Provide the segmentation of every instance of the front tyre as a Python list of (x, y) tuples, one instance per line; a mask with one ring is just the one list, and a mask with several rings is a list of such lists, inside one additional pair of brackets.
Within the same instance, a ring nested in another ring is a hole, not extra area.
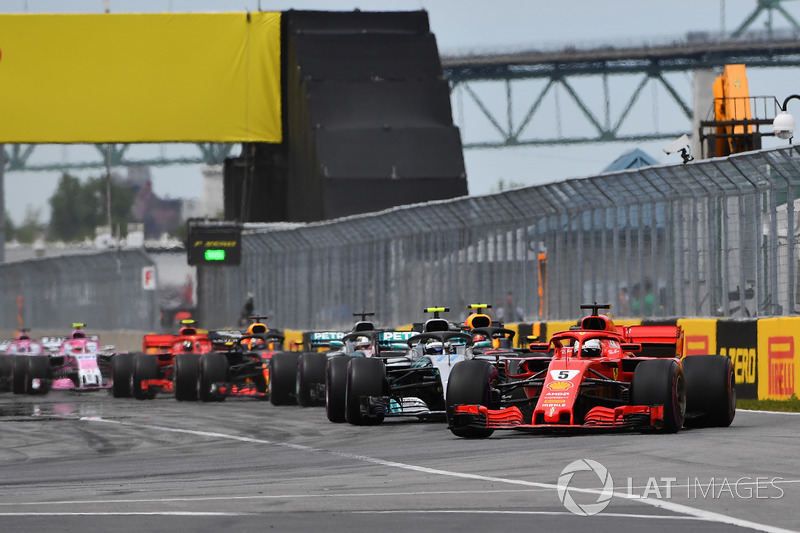
[(133, 369), (132, 374), (133, 378), (132, 393), (134, 397), (141, 400), (152, 399), (155, 397), (155, 392), (151, 391), (143, 386), (143, 381), (157, 379), (159, 374), (158, 365), (158, 358), (154, 355), (138, 353), (133, 355)]
[(269, 385), (269, 390), (270, 402), (274, 405), (292, 405), (296, 403), (295, 392), (298, 367), (298, 354), (295, 352), (280, 352), (275, 354), (270, 358)]
[(220, 384), (227, 384), (229, 380), (229, 365), (225, 354), (217, 352), (212, 352), (201, 355), (199, 367), (199, 388), (198, 395), (200, 400), (204, 402), (217, 401), (224, 401), (225, 395), (220, 393), (219, 388)]
[(468, 426), (458, 426), (457, 421), (453, 415), (456, 405), (480, 405), (489, 407), (491, 384), (496, 375), (496, 371), (493, 365), (487, 361), (474, 359), (459, 362), (454, 365), (449, 377), (446, 394), (446, 410), (449, 429), (454, 435), (464, 438), (487, 438), (493, 433), (494, 429)]
[(133, 355), (128, 353), (120, 353), (112, 356), (111, 361), (111, 369), (112, 391), (113, 397), (118, 398), (128, 398), (133, 396)]
[(26, 386), (27, 392), (32, 395), (39, 395), (46, 394), (50, 390), (52, 383), (52, 369), (48, 356), (32, 356), (27, 357)]
[(686, 381), (687, 399), (687, 427), (727, 427), (731, 425), (736, 413), (736, 396), (734, 376), (731, 360), (727, 356), (715, 355), (697, 355), (684, 357), (682, 361), (682, 366)]
[(371, 412), (370, 397), (384, 396), (385, 365), (382, 359), (355, 357), (350, 359), (347, 370), (346, 398), (345, 403), (346, 409), (345, 413), (346, 419), (350, 424), (358, 425), (379, 424), (383, 421), (385, 415), (382, 406), (378, 412)]
[(326, 368), (326, 412), (328, 420), (335, 423), (342, 423), (346, 422), (346, 411), (345, 406), (346, 400), (347, 370), (348, 364), (351, 358), (345, 354), (338, 356), (334, 356), (327, 361)]
[(198, 401), (200, 355), (191, 353), (176, 354), (173, 361), (173, 373), (175, 397), (179, 401)]
[(15, 394), (24, 394), (26, 391), (26, 382), (27, 378), (26, 374), (27, 370), (27, 366), (26, 361), (29, 356), (14, 355), (13, 357), (12, 370), (12, 392)]
[(0, 354), (0, 392), (10, 392), (12, 388), (13, 363), (14, 357), (13, 355), (5, 354)]
[(636, 366), (632, 383), (631, 404), (636, 405), (654, 406), (663, 405), (663, 415), (662, 426), (658, 430), (665, 433), (675, 433), (683, 426), (686, 414), (686, 403), (687, 399), (685, 378), (680, 366), (675, 359), (664, 359), (660, 360), (644, 360)]
[(313, 393), (319, 389), (320, 385), (325, 383), (326, 377), (326, 370), (327, 356), (321, 353), (309, 352), (299, 354), (297, 372), (296, 389), (297, 403), (303, 407), (309, 407), (317, 405), (321, 403), (321, 399)]

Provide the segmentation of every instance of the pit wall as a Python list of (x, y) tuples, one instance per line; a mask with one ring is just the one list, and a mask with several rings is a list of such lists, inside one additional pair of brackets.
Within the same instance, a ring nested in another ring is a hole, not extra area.
[[(798, 386), (800, 379), (800, 317), (775, 318), (743, 320), (693, 319), (661, 320), (625, 320), (625, 325), (647, 324), (652, 325), (681, 325), (684, 335), (684, 356), (707, 354), (725, 355), (733, 361), (737, 397), (745, 399), (767, 399), (784, 400), (800, 393)], [(510, 329), (516, 329), (515, 343), (519, 346), (523, 345), (528, 335), (537, 335), (541, 341), (548, 340), (553, 333), (569, 329), (575, 322), (560, 321), (505, 325)]]

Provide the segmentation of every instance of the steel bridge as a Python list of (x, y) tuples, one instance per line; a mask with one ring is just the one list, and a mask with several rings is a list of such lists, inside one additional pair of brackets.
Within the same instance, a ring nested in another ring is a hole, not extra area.
[[(731, 63), (744, 63), (750, 68), (783, 68), (800, 66), (800, 25), (781, 4), (783, 0), (758, 0), (752, 13), (730, 34), (694, 32), (670, 41), (645, 43), (625, 47), (601, 45), (579, 49), (572, 47), (557, 49), (442, 57), (443, 69), (451, 84), (455, 121), (461, 127), (464, 149), (514, 146), (633, 141), (674, 138), (690, 132), (693, 113), (690, 91), (678, 86), (674, 78), (701, 69), (715, 69)], [(204, 143), (195, 145), (193, 155), (169, 156), (162, 146), (158, 155), (134, 157), (130, 144), (95, 145), (94, 156), (80, 161), (40, 162), (36, 155), (37, 145), (5, 145), (6, 171), (46, 171), (143, 165), (162, 166), (175, 164), (222, 163), (239, 145)], [(653, 127), (656, 120), (642, 119), (641, 113), (657, 113), (638, 104), (649, 87), (659, 92), (652, 105), (671, 105), (675, 110), (669, 125), (664, 129)], [(567, 130), (565, 117), (580, 116), (583, 124), (579, 135)], [(766, 30), (753, 31), (749, 28), (765, 12), (769, 17)], [(789, 27), (772, 29), (773, 15), (781, 16)], [(473, 124), (477, 124), (481, 135), (473, 136)]]

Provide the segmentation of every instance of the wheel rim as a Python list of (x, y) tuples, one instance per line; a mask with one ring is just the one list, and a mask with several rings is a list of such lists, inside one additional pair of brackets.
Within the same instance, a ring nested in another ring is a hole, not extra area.
[(682, 373), (678, 373), (675, 386), (676, 400), (676, 406), (680, 420), (685, 419), (686, 411), (686, 390), (684, 378)]

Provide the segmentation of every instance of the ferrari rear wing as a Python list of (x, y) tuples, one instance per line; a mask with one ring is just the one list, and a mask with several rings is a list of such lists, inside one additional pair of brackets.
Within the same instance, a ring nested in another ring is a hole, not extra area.
[(680, 357), (683, 352), (683, 343), (684, 335), (681, 326), (675, 325), (635, 325), (633, 326), (618, 326), (617, 331), (626, 338), (627, 343), (641, 344), (641, 351), (636, 355), (651, 357)]

